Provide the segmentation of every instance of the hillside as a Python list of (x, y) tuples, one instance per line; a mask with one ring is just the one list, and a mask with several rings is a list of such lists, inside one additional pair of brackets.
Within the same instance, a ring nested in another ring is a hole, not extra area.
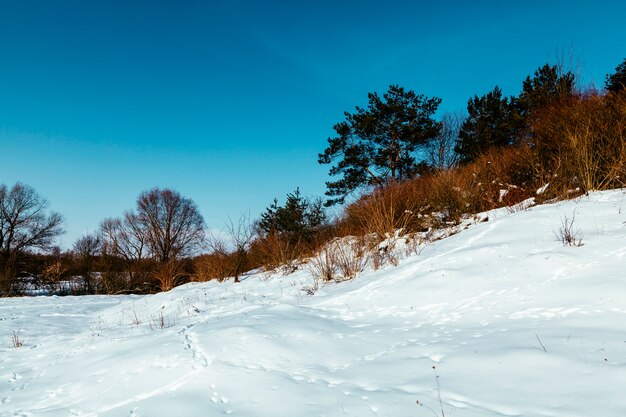
[[(323, 285), (313, 296), (303, 291), (313, 283), (306, 266), (289, 275), (257, 273), (236, 284), (210, 282), (180, 286), (169, 292), (146, 296), (35, 297), (0, 299), (0, 416), (211, 416), (226, 415), (270, 417), (289, 416), (442, 416), (476, 417), (481, 416), (626, 416), (626, 275), (626, 191), (617, 190), (515, 212), (503, 209), (481, 215), (486, 219), (453, 236), (427, 244), (420, 253), (402, 260), (398, 266), (365, 272), (350, 282)], [(582, 239), (582, 246), (564, 246), (556, 237), (565, 218), (574, 219), (573, 229)], [(23, 346), (15, 348), (11, 344), (19, 339)]]

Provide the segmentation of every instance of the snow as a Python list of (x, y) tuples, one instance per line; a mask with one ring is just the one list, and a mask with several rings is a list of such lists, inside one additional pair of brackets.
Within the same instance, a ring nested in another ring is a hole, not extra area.
[[(618, 190), (591, 194), (568, 202), (483, 213), (483, 220), (456, 234), (424, 246), (419, 254), (402, 259), (398, 266), (366, 271), (352, 281), (324, 285), (312, 296), (303, 291), (314, 283), (306, 267), (290, 275), (259, 273), (251, 275), (241, 282), (189, 284), (165, 293), (148, 296), (32, 297), (0, 300), (0, 416), (273, 416), (442, 416), (521, 416), (626, 416), (626, 223), (626, 192)], [(583, 246), (563, 246), (555, 236), (565, 217), (575, 218), (574, 228), (581, 233)], [(15, 349), (10, 342), (15, 331), (24, 345)]]

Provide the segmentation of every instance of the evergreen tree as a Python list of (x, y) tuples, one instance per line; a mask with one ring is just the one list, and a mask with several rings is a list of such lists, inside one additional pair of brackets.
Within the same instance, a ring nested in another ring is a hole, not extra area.
[(513, 144), (519, 122), (519, 118), (513, 100), (502, 96), (502, 91), (497, 85), (492, 91), (481, 97), (475, 96), (468, 101), (468, 117), (462, 125), (459, 134), (459, 138), (455, 151), (459, 156), (460, 163), (472, 162), (489, 148)]
[(575, 75), (571, 72), (562, 73), (556, 65), (551, 66), (547, 64), (538, 68), (534, 73), (532, 78), (529, 76), (524, 80), (521, 93), (513, 102), (517, 112), (518, 122), (516, 137), (516, 141), (521, 142), (527, 142), (533, 140), (535, 135), (531, 127), (531, 121), (533, 112), (541, 108), (549, 105), (559, 99), (572, 96), (575, 91)]
[(608, 92), (614, 93), (626, 90), (626, 58), (622, 63), (616, 67), (615, 72), (606, 76), (605, 87)]
[(532, 78), (529, 76), (524, 80), (521, 95), (515, 100), (516, 105), (521, 117), (524, 118), (535, 109), (545, 106), (557, 98), (570, 96), (574, 93), (575, 83), (575, 75), (571, 72), (561, 74), (558, 67), (546, 64), (536, 70)]
[(263, 214), (262, 212), (258, 225), (260, 231), (266, 235), (275, 233), (282, 237), (287, 239), (292, 243), (297, 243), (301, 241), (310, 242), (318, 231), (326, 224), (327, 218), (321, 200), (310, 201), (302, 196), (298, 187), (294, 192), (287, 194), (287, 198), (284, 206), (279, 206), (276, 198)]
[(334, 164), (330, 170), (330, 176), (341, 176), (339, 180), (327, 182), (327, 205), (343, 203), (347, 195), (363, 185), (381, 186), (388, 182), (416, 175), (419, 167), (417, 151), (435, 137), (440, 129), (440, 123), (432, 118), (441, 100), (437, 98), (428, 98), (392, 84), (382, 98), (375, 93), (368, 94), (369, 103), (367, 108), (361, 108), (357, 106), (354, 114), (345, 112), (346, 120), (335, 125), (334, 129), (338, 136), (328, 139), (329, 147), (319, 155), (319, 164)]

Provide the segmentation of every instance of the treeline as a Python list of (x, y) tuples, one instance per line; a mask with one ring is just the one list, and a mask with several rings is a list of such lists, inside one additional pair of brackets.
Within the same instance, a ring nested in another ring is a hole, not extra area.
[(0, 295), (40, 294), (92, 294), (149, 293), (168, 290), (177, 285), (191, 281), (222, 280), (232, 276), (238, 282), (241, 275), (253, 268), (278, 266), (298, 257), (319, 245), (323, 233), (326, 239), (332, 231), (321, 200), (312, 201), (303, 197), (298, 189), (288, 195), (283, 206), (276, 199), (256, 222), (244, 217), (229, 224), (224, 236), (207, 235), (205, 222), (193, 201), (172, 190), (155, 188), (140, 194), (134, 210), (126, 211), (121, 217), (104, 219), (96, 233), (87, 234), (76, 240), (70, 250), (64, 251), (54, 245), (55, 239), (63, 233), (62, 217), (59, 213), (47, 211), (48, 202), (30, 186), (19, 183), (11, 187), (0, 184)]
[[(115, 218), (102, 220), (99, 232), (83, 236), (66, 252), (54, 247), (55, 238), (63, 232), (61, 214), (48, 211), (46, 202), (33, 188), (19, 183), (13, 186), (0, 185), (0, 294), (19, 295), (35, 288), (49, 288), (48, 292), (83, 294), (163, 291), (185, 282), (232, 278), (236, 281), (250, 269), (297, 268), (300, 261), (315, 254), (344, 236), (367, 236), (366, 244), (378, 249), (380, 243), (402, 229), (402, 233), (409, 234), (457, 223), (467, 214), (515, 204), (533, 196), (540, 201), (571, 197), (588, 191), (624, 187), (626, 180), (626, 59), (606, 79), (604, 90), (579, 85), (573, 73), (545, 64), (522, 82), (520, 95), (505, 97), (499, 87), (468, 100), (467, 114), (448, 114), (435, 118), (441, 99), (422, 96), (396, 85), (383, 94), (369, 93), (367, 107), (357, 107), (353, 113), (345, 112), (345, 120), (333, 126), (337, 136), (328, 139), (328, 146), (319, 156), (319, 163), (330, 165), (332, 180), (327, 183), (326, 200), (305, 198), (297, 188), (282, 203), (275, 199), (258, 219), (241, 218), (230, 223), (224, 236), (207, 235), (205, 224), (194, 202), (172, 190), (154, 188), (139, 195), (135, 209)], [(338, 217), (330, 219), (326, 208), (336, 204), (345, 204)]]

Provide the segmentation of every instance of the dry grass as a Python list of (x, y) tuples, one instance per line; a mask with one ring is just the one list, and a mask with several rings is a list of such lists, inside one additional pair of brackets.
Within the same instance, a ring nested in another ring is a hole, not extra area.
[(24, 346), (24, 343), (20, 336), (18, 331), (13, 331), (11, 337), (11, 339), (12, 347), (16, 349), (21, 347)]
[(326, 246), (320, 250), (317, 254), (310, 258), (307, 264), (308, 268), (316, 283), (320, 281), (325, 282), (333, 281), (336, 276), (336, 265), (334, 255), (334, 253), (330, 247)]
[(336, 238), (329, 242), (310, 258), (307, 264), (309, 269), (316, 281), (342, 281), (354, 278), (366, 268), (370, 259), (368, 247), (363, 245), (363, 240), (352, 237), (345, 237), (343, 238)]
[[(347, 206), (333, 228), (315, 242), (304, 245), (273, 235), (255, 238), (248, 251), (254, 267), (262, 266), (269, 270), (281, 265), (291, 265), (295, 259), (309, 258), (308, 267), (318, 282), (337, 281), (354, 278), (368, 265), (375, 269), (397, 262), (397, 243), (404, 237), (405, 253), (418, 253), (421, 246), (420, 236), (426, 232), (455, 225), (468, 215), (508, 206), (512, 212), (525, 209), (520, 203), (534, 196), (538, 202), (574, 197), (589, 190), (599, 190), (626, 186), (626, 94), (606, 95), (593, 91), (555, 100), (546, 107), (533, 111), (528, 130), (520, 140), (521, 146), (491, 149), (470, 164), (437, 171), (411, 180), (388, 184), (362, 196)], [(223, 279), (229, 268), (231, 254), (221, 258), (214, 253), (197, 259), (196, 268), (200, 277)], [(582, 245), (580, 235), (572, 228), (573, 218), (564, 220), (557, 236), (567, 245)]]

